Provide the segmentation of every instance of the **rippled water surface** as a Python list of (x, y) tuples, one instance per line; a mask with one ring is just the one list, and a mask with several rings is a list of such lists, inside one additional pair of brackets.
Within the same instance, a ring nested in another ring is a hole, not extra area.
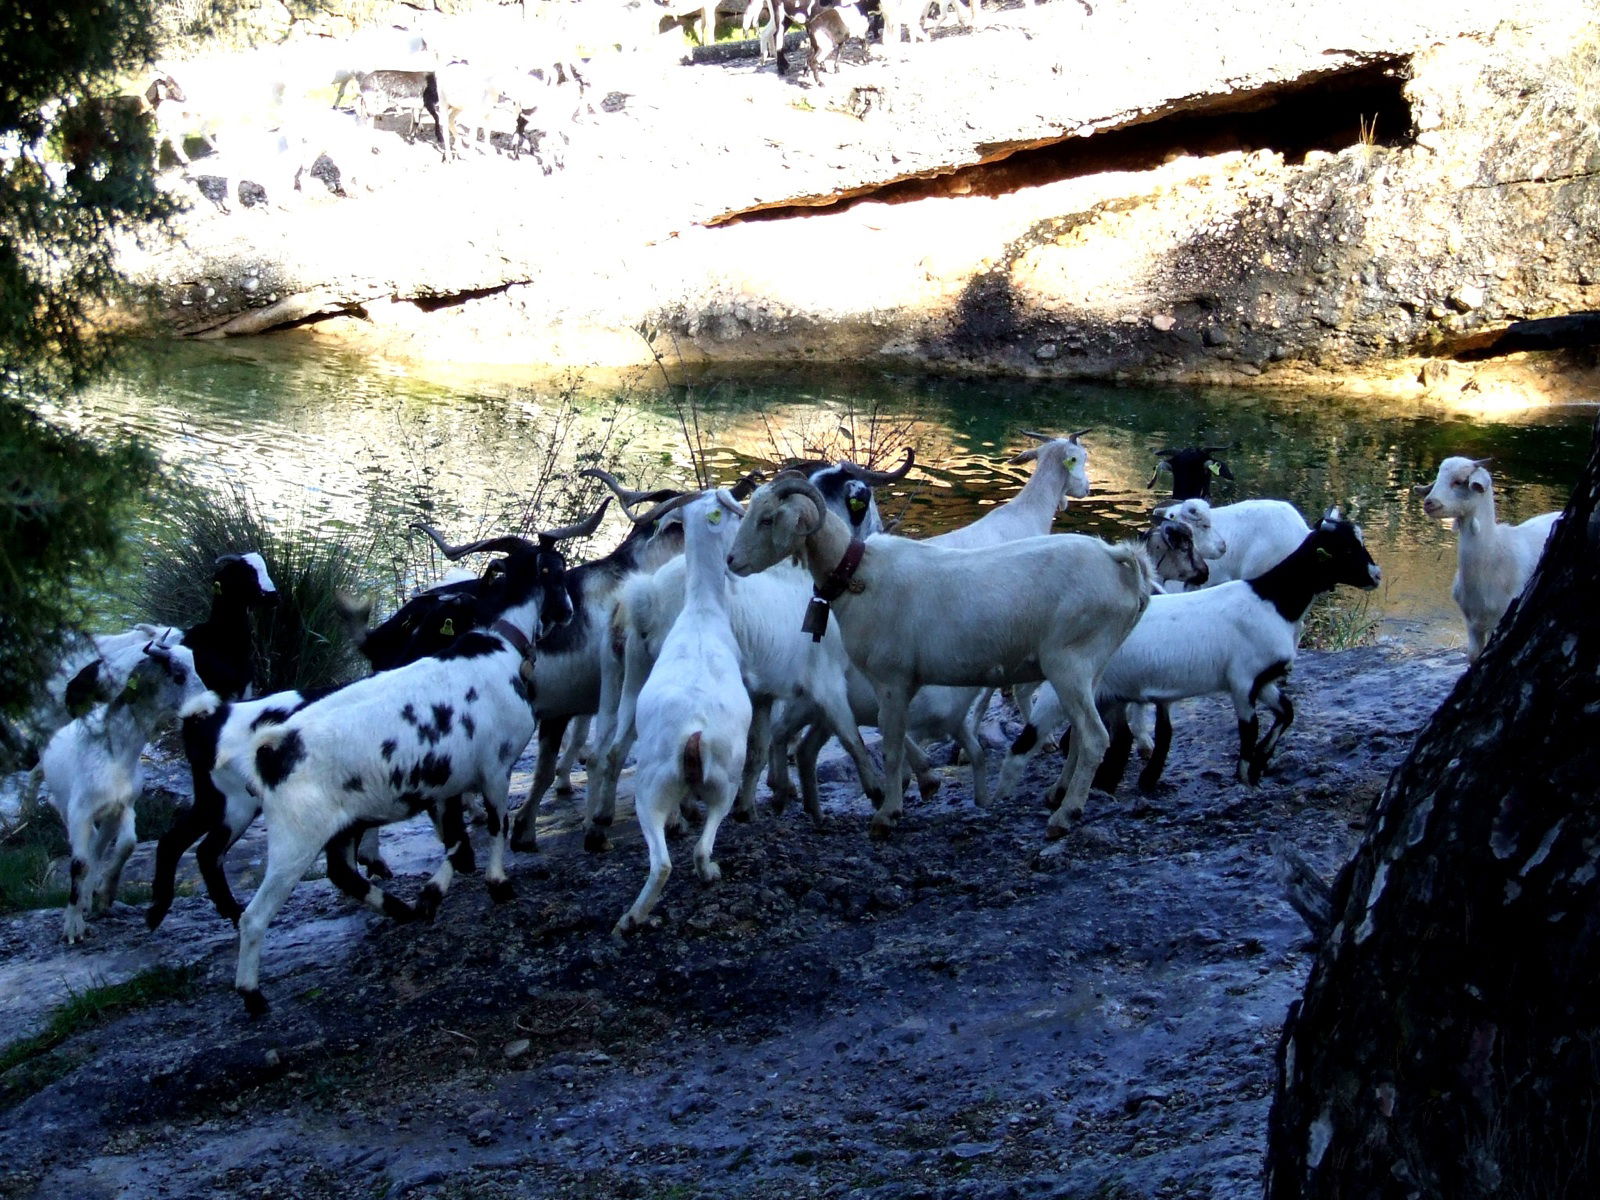
[[(1289, 499), (1310, 517), (1336, 503), (1361, 524), (1387, 580), (1377, 600), (1388, 631), (1413, 640), (1460, 642), (1460, 620), (1447, 594), (1455, 559), (1454, 534), (1424, 516), (1410, 485), (1432, 480), (1438, 461), (1449, 454), (1492, 456), (1501, 519), (1519, 519), (1562, 506), (1589, 446), (1594, 406), (1543, 407), (1494, 418), (1417, 404), (1216, 390), (1130, 388), (1026, 381), (967, 381), (878, 373), (809, 372), (784, 376), (696, 381), (691, 389), (701, 440), (720, 480), (791, 453), (894, 454), (907, 442), (916, 448), (919, 470), (879, 497), (887, 515), (903, 514), (903, 532), (922, 536), (964, 523), (1020, 488), (1030, 468), (1006, 465), (1029, 441), (1021, 431), (1067, 432), (1086, 428), (1092, 495), (1058, 519), (1057, 528), (1114, 536), (1133, 532), (1165, 490), (1148, 486), (1158, 447), (1223, 443), (1237, 482), (1213, 502), (1264, 496)], [(475, 535), (493, 515), (518, 506), (552, 457), (561, 473), (595, 453), (637, 487), (689, 478), (688, 443), (669, 392), (649, 373), (632, 383), (524, 384), (508, 376), (472, 379), (384, 367), (291, 338), (151, 348), (69, 412), (85, 425), (137, 429), (155, 446), (182, 486), (244, 485), (265, 512), (304, 527), (327, 524), (398, 529), (421, 510), (452, 534)]]

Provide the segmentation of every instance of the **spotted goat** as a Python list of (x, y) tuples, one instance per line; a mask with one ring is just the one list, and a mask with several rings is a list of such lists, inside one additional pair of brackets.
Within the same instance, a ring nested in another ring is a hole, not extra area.
[[(268, 1011), (259, 983), (259, 961), (266, 928), (319, 852), (327, 851), (330, 865), (363, 830), (441, 807), (470, 790), (483, 795), (491, 843), (485, 883), (496, 902), (513, 895), (505, 866), (511, 769), (534, 732), (534, 646), (542, 632), (572, 618), (559, 540), (592, 534), (609, 500), (582, 523), (540, 534), (537, 544), (511, 535), (445, 548), (452, 561), (476, 553), (503, 553), (506, 567), (493, 584), (490, 600), (498, 614), (488, 627), (465, 633), (437, 655), (351, 684), (260, 732), (244, 751), (217, 764), (216, 772), (233, 771), (261, 794), (268, 839), (266, 874), (241, 919), (236, 986), (252, 1016)], [(435, 909), (452, 876), (448, 856), (413, 908), (370, 883), (363, 898), (368, 905), (401, 920)]]

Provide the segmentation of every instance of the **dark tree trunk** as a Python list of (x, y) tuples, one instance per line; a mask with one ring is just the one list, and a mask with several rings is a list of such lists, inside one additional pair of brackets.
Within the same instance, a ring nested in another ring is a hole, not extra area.
[(1267, 1191), (1270, 1200), (1304, 1197), (1585, 1198), (1600, 1196), (1600, 716), (1600, 436), (1595, 449), (1522, 602), (1433, 718), (1379, 799), (1363, 842), (1335, 885), (1332, 930), (1320, 945), (1303, 999), (1292, 1008), (1280, 1043), (1278, 1084), (1268, 1132)]

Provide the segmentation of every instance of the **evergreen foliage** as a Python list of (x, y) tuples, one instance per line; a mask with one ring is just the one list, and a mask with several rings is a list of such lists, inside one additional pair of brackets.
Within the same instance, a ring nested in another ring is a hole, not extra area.
[(128, 299), (115, 267), (111, 234), (166, 216), (171, 206), (156, 188), (151, 128), (136, 104), (115, 101), (119, 79), (148, 65), (155, 54), (149, 12), (144, 0), (8, 0), (0, 9), (0, 220), (0, 717), (27, 710), (52, 657), (80, 611), (74, 596), (116, 553), (129, 506), (153, 478), (154, 462), (136, 443), (101, 444), (38, 415), (51, 406), (59, 406), (106, 365), (117, 347), (100, 316)]

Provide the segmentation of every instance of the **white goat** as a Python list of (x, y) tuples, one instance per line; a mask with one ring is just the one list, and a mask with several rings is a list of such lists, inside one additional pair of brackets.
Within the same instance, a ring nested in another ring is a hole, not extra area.
[[(1027, 430), (1024, 434), (1043, 443), (1016, 455), (1009, 464), (1037, 463), (1031, 476), (1017, 495), (965, 527), (925, 539), (923, 543), (957, 549), (992, 546), (1050, 532), (1057, 513), (1067, 508), (1069, 498), (1085, 498), (1091, 490), (1087, 472), (1088, 453), (1078, 440), (1087, 430), (1081, 430), (1062, 439)], [(979, 807), (987, 803), (986, 759), (971, 717), (974, 702), (984, 693), (978, 712), (985, 712), (992, 689), (927, 687), (919, 689), (908, 710), (908, 757), (924, 796), (939, 787), (917, 742), (952, 737), (959, 743), (973, 767), (972, 799)], [(796, 756), (805, 808), (814, 819), (818, 817), (815, 763), (826, 738), (816, 730), (800, 743)], [(876, 727), (879, 715), (870, 685), (859, 672), (850, 670), (849, 695), (857, 722)], [(775, 731), (775, 745), (786, 744), (789, 733), (817, 715), (811, 707), (798, 703), (786, 706)], [(769, 773), (776, 806), (781, 809), (790, 795), (786, 769), (775, 752)]]
[[(213, 773), (235, 769), (261, 794), (268, 835), (267, 872), (240, 920), (240, 947), (236, 985), (251, 1015), (268, 1008), (259, 988), (259, 960), (265, 929), (318, 853), (329, 848), (329, 870), (334, 872), (334, 849), (367, 827), (397, 821), (475, 790), (484, 796), (491, 846), (486, 881), (491, 898), (503, 902), (513, 894), (504, 863), (508, 823), (506, 814), (511, 768), (534, 731), (532, 653), (539, 632), (571, 618), (573, 608), (564, 585), (565, 562), (553, 547), (558, 539), (591, 534), (603, 514), (604, 504), (586, 522), (540, 535), (538, 546), (517, 537), (494, 538), (449, 549), (451, 559), (475, 553), (504, 553), (505, 567), (491, 599), (500, 615), (489, 627), (464, 634), (439, 655), (354, 682), (258, 734), (249, 750), (217, 763)], [(371, 884), (364, 898), (370, 906), (399, 917), (408, 908)], [(452, 869), (448, 858), (433, 881), (442, 893)]]
[(1156, 517), (1183, 522), (1193, 531), (1197, 551), (1208, 560), (1210, 586), (1230, 581), (1254, 578), (1281, 561), (1301, 544), (1310, 528), (1294, 506), (1282, 500), (1260, 499), (1242, 501), (1214, 508), (1204, 499), (1190, 499), (1156, 508)]
[[(786, 564), (758, 578), (736, 579), (727, 587), (723, 602), (739, 653), (739, 675), (752, 704), (749, 741), (739, 782), (737, 815), (746, 820), (752, 815), (755, 784), (767, 751), (774, 702), (793, 697), (803, 700), (829, 733), (838, 735), (857, 766), (865, 792), (878, 804), (883, 791), (876, 767), (862, 742), (845, 685), (846, 656), (836, 631), (830, 631), (819, 644), (797, 635), (811, 594), (810, 576)], [(604, 848), (604, 829), (613, 815), (616, 781), (637, 729), (637, 704), (646, 683), (665, 667), (661, 655), (689, 596), (694, 567), (684, 558), (666, 564), (653, 574), (636, 576), (623, 585), (612, 626), (623, 638), (623, 681), (617, 704), (614, 729), (591, 781), (587, 843), (591, 849)], [(638, 519), (644, 521), (657, 518), (659, 509)]]
[(114, 700), (58, 730), (44, 749), (38, 768), (66, 827), (71, 850), (70, 893), (64, 919), (64, 940), (73, 944), (85, 936), (85, 910), (102, 911), (114, 900), (122, 870), (135, 845), (134, 805), (144, 786), (140, 756), (162, 719), (211, 711), (220, 702), (206, 689), (194, 667), (193, 655), (186, 647), (149, 642)]
[[(1052, 535), (976, 550), (945, 549), (887, 535), (852, 544), (845, 523), (825, 508), (821, 496), (802, 476), (785, 474), (756, 493), (728, 560), (735, 574), (752, 574), (799, 554), (814, 576), (823, 616), (833, 604), (849, 655), (877, 691), (885, 758), (884, 778), (893, 784), (902, 778), (907, 711), (914, 690), (926, 684), (975, 687), (1051, 679), (1082, 733), (1051, 796), (1054, 809), (1047, 831), (1051, 838), (1065, 835), (1070, 817), (1083, 807), (1093, 771), (1109, 741), (1094, 705), (1094, 686), (1108, 660), (1148, 604), (1151, 576), (1139, 551), (1076, 535)], [(872, 824), (874, 836), (886, 836), (902, 812), (901, 788), (892, 785)]]
[[(1361, 530), (1332, 509), (1294, 552), (1262, 575), (1188, 593), (1153, 596), (1143, 616), (1110, 660), (1095, 692), (1103, 717), (1129, 703), (1155, 703), (1158, 707), (1158, 736), (1153, 756), (1139, 779), (1142, 788), (1153, 788), (1163, 769), (1171, 732), (1166, 706), (1179, 699), (1227, 691), (1233, 701), (1240, 735), (1239, 782), (1256, 783), (1277, 741), (1293, 722), (1293, 706), (1280, 688), (1296, 656), (1300, 621), (1315, 596), (1342, 583), (1365, 589), (1376, 588), (1382, 573), (1366, 551)], [(1035, 693), (1029, 721), (1002, 765), (1001, 789), (1009, 792), (1015, 785), (1041, 730), (1053, 730), (1062, 723), (1062, 711), (1052, 690), (1044, 685)], [(1127, 761), (1128, 739), (1116, 739), (1095, 784), (1113, 791)], [(1275, 723), (1259, 741), (1258, 705), (1272, 713)]]
[(1512, 601), (1520, 595), (1539, 561), (1560, 512), (1541, 513), (1517, 525), (1497, 523), (1492, 479), (1484, 465), (1492, 460), (1452, 456), (1441, 462), (1434, 484), (1415, 485), (1414, 491), (1425, 496), (1423, 508), (1431, 518), (1454, 519), (1458, 537), (1458, 565), (1451, 592), (1466, 621), (1468, 661), (1476, 660)]
[(731, 809), (743, 770), (752, 709), (740, 676), (740, 655), (730, 622), (727, 600), (727, 545), (741, 508), (725, 490), (689, 500), (684, 506), (686, 576), (683, 608), (661, 646), (656, 668), (640, 690), (636, 713), (639, 741), (635, 809), (649, 852), (649, 873), (643, 890), (614, 927), (614, 936), (621, 937), (642, 925), (658, 900), (671, 868), (665, 828), (679, 821), (681, 805), (692, 796), (705, 804), (705, 823), (693, 854), (698, 875), (708, 885), (721, 876), (712, 854), (717, 829)]

